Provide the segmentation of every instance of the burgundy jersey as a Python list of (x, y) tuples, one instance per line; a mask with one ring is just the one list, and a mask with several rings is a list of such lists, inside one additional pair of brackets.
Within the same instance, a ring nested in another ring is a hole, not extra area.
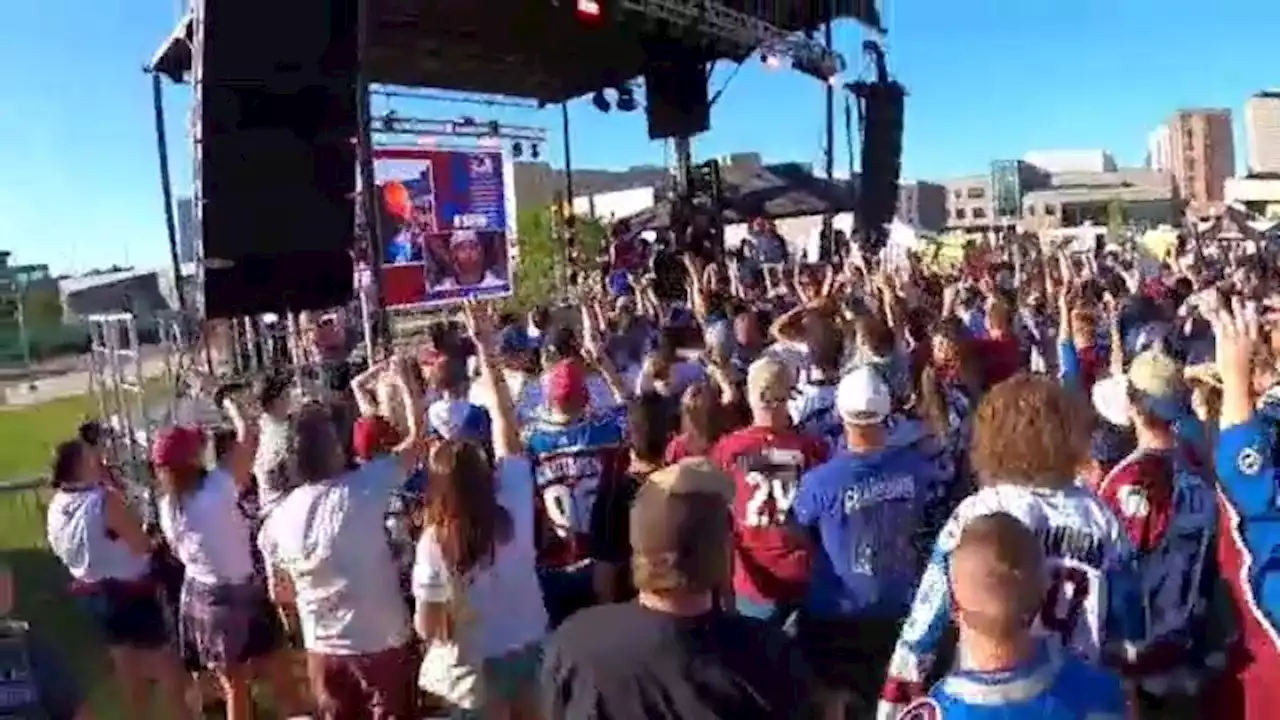
[(535, 544), (539, 569), (570, 569), (583, 565), (589, 560), (588, 543), (595, 498), (614, 484), (625, 482), (629, 459), (629, 450), (626, 443), (626, 408), (622, 407), (595, 413), (567, 424), (537, 419), (525, 428), (525, 445), (532, 460), (535, 484)]
[(760, 427), (748, 427), (734, 432), (720, 439), (710, 453), (711, 461), (731, 475), (734, 481), (735, 556), (733, 584), (735, 593), (752, 600), (767, 602), (801, 600), (809, 577), (809, 553), (807, 544), (795, 536), (795, 530), (788, 527), (788, 515), (801, 475), (824, 461), (827, 455), (826, 443), (792, 429), (776, 430)]

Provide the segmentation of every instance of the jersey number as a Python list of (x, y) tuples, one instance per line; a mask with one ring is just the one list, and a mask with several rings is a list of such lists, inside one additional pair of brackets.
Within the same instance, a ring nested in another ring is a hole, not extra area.
[(751, 494), (745, 506), (745, 526), (753, 528), (764, 528), (782, 524), (786, 521), (789, 510), (795, 497), (797, 484), (794, 479), (768, 475), (758, 471), (750, 471), (745, 474), (745, 481), (751, 488)]
[(566, 538), (574, 534), (586, 534), (589, 530), (589, 519), (597, 488), (594, 481), (581, 479), (572, 487), (565, 484), (550, 484), (542, 490), (542, 499), (547, 519), (556, 535), (562, 538)]
[(1051, 581), (1041, 611), (1041, 622), (1045, 629), (1059, 635), (1064, 646), (1070, 645), (1082, 610), (1091, 592), (1090, 579), (1087, 573), (1079, 568), (1058, 565), (1051, 570)]

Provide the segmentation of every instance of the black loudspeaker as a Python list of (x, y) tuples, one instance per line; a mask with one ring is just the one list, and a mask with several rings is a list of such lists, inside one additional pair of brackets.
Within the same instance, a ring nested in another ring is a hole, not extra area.
[(887, 238), (887, 227), (894, 217), (897, 208), (904, 124), (904, 89), (899, 83), (891, 81), (872, 83), (864, 87), (864, 102), (863, 153), (857, 207), (858, 224), (871, 251), (879, 250)]
[(654, 56), (665, 58), (661, 61), (651, 61), (645, 71), (646, 112), (650, 138), (655, 140), (696, 135), (710, 129), (710, 109), (707, 67), (703, 60), (674, 44), (666, 53)]
[(350, 302), (353, 290), (351, 247), (353, 243), (357, 121), (356, 114), (357, 22), (356, 0), (277, 0), (269, 13), (254, 4), (227, 0), (205, 0), (199, 81), (201, 217), (205, 267), (204, 310), (207, 317), (229, 317), (273, 311), (329, 308)]

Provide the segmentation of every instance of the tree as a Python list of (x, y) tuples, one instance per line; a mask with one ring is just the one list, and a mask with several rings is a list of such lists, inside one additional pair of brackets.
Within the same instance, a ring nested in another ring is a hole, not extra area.
[[(524, 310), (549, 303), (555, 299), (560, 274), (569, 266), (564, 240), (555, 233), (552, 209), (548, 207), (520, 212), (517, 221), (518, 259), (514, 269), (513, 309)], [(608, 230), (598, 219), (578, 216), (575, 220), (575, 234), (579, 259), (572, 269), (578, 270), (594, 265), (596, 259), (605, 249)]]

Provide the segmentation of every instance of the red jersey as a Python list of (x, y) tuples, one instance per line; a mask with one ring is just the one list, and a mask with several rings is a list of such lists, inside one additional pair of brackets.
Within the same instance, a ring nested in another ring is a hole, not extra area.
[(983, 366), (985, 387), (991, 387), (1015, 375), (1022, 368), (1022, 358), (1021, 349), (1016, 339), (1009, 337), (1000, 338), (985, 338), (977, 340), (975, 344), (976, 353)]
[(787, 526), (788, 514), (802, 474), (826, 460), (827, 448), (823, 442), (792, 429), (778, 430), (760, 427), (748, 427), (734, 432), (720, 439), (710, 453), (710, 460), (734, 479), (735, 557), (733, 582), (735, 593), (752, 600), (766, 602), (797, 601), (802, 598), (809, 578), (810, 562), (808, 545), (794, 535), (795, 531)]

